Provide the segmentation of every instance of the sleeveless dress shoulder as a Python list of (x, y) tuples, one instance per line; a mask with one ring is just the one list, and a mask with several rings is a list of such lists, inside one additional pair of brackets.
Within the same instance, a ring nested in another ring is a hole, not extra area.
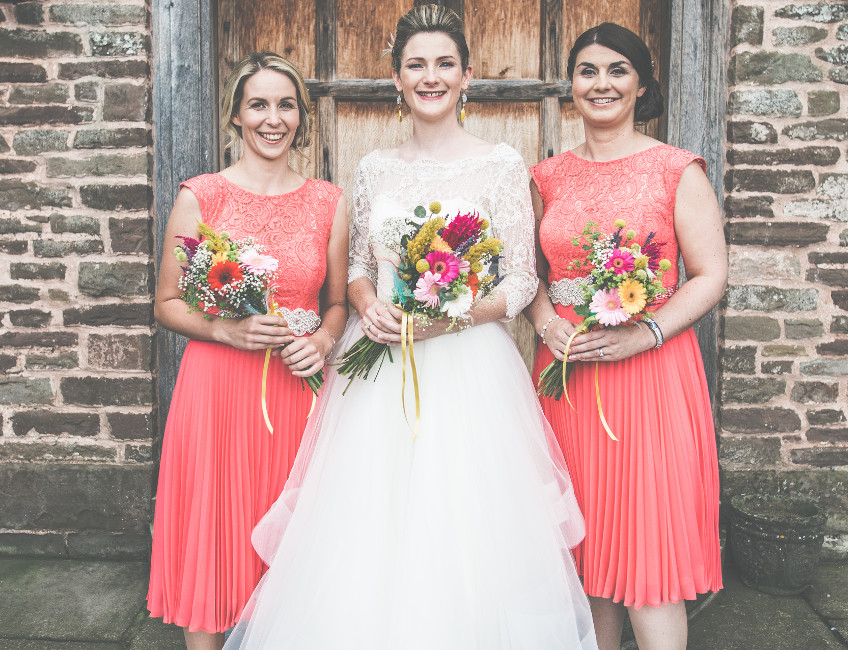
[[(719, 539), (719, 478), (714, 425), (702, 361), (694, 332), (689, 329), (656, 348), (619, 362), (576, 363), (567, 386), (575, 411), (562, 399), (541, 398), (541, 404), (563, 450), (586, 521), (587, 537), (574, 551), (586, 593), (636, 607), (661, 605), (722, 588)], [(558, 315), (579, 323), (570, 301), (569, 282), (582, 274), (569, 265), (587, 254), (571, 242), (589, 220), (598, 223), (602, 232), (614, 232), (616, 219), (624, 219), (640, 241), (653, 231), (665, 258), (675, 262), (662, 279), (668, 298), (678, 285), (678, 249), (674, 225), (675, 196), (684, 168), (695, 162), (705, 171), (705, 160), (690, 152), (663, 144), (622, 159), (606, 162), (587, 161), (567, 152), (532, 167), (531, 174), (545, 206), (539, 229), (540, 245), (549, 265), (549, 292)], [(599, 392), (607, 421), (620, 442), (609, 440), (597, 412), (595, 375), (597, 365)], [(549, 348), (539, 343), (533, 371), (534, 381), (553, 358)]]
[[(296, 456), (313, 396), (278, 358), (272, 357), (267, 376), (267, 405), (274, 432), (267, 431), (260, 407), (264, 351), (242, 351), (220, 343), (190, 340), (184, 352), (165, 427), (157, 491), (148, 604), (151, 615), (194, 631), (222, 632), (232, 627), (260, 578), (264, 565), (250, 544), (250, 532), (280, 493)], [(217, 174), (206, 174), (182, 183), (199, 201), (203, 222), (217, 230), (226, 230), (233, 240), (251, 236), (279, 261), (279, 279), (273, 298), (285, 311), (288, 323), (299, 335), (314, 331), (318, 324), (318, 294), (325, 278), (327, 245), (341, 189), (326, 182), (312, 179), (291, 193), (274, 196), (259, 196), (239, 187)]]

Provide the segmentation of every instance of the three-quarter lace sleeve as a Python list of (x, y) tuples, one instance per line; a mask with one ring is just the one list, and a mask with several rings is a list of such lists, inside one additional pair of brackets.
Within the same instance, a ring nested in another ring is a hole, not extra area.
[(372, 207), (372, 191), (369, 172), (365, 160), (361, 160), (355, 172), (353, 191), (353, 210), (349, 256), (348, 282), (350, 283), (362, 277), (368, 278), (377, 287), (377, 265), (373, 256), (369, 239), (369, 226)]
[(495, 236), (503, 241), (504, 247), (499, 264), (499, 272), (504, 278), (495, 290), (503, 294), (506, 301), (506, 315), (504, 320), (510, 320), (522, 311), (534, 298), (538, 288), (538, 279), (535, 268), (534, 227), (535, 221), (530, 193), (528, 172), (520, 155), (515, 153), (505, 164), (494, 186), (492, 227)]

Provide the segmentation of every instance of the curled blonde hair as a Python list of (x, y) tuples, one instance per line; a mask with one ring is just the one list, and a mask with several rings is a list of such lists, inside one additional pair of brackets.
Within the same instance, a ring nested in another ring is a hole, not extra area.
[(292, 81), (295, 87), (300, 123), (296, 130), (292, 145), (295, 150), (300, 151), (309, 146), (312, 127), (309, 92), (301, 74), (291, 62), (274, 52), (265, 51), (249, 53), (237, 62), (228, 76), (222, 93), (221, 114), (221, 127), (227, 138), (225, 150), (233, 146), (241, 137), (241, 128), (231, 122), (238, 111), (243, 98), (245, 81), (262, 69), (270, 69), (285, 75)]

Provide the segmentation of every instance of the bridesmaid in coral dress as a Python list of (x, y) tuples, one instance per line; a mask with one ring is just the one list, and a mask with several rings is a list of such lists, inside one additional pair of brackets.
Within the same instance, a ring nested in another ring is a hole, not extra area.
[[(686, 648), (687, 624), (684, 600), (721, 588), (718, 518), (719, 488), (714, 426), (700, 352), (691, 326), (721, 299), (726, 279), (726, 253), (718, 207), (701, 158), (636, 132), (635, 121), (644, 122), (662, 114), (663, 103), (647, 46), (628, 29), (606, 22), (580, 36), (569, 55), (568, 68), (576, 108), (583, 118), (586, 141), (573, 150), (547, 160), (532, 169), (532, 193), (538, 220), (538, 295), (525, 312), (541, 336), (533, 378), (555, 357), (562, 359), (568, 339), (580, 321), (572, 307), (581, 297), (579, 273), (569, 263), (587, 254), (572, 242), (589, 220), (598, 223), (602, 232), (614, 232), (616, 219), (624, 219), (641, 242), (652, 231), (665, 259), (683, 258), (687, 281), (679, 289), (676, 267), (663, 275), (666, 301), (655, 308), (654, 322), (598, 329), (574, 338), (568, 360), (576, 362), (567, 389), (575, 410), (565, 400), (540, 399), (563, 450), (587, 526), (587, 536), (575, 554), (591, 606), (600, 649), (619, 649), (624, 616), (627, 610), (640, 648)], [(620, 441), (609, 440), (598, 415), (595, 367), (606, 420)]]
[[(225, 630), (232, 627), (260, 578), (264, 565), (251, 546), (251, 530), (282, 491), (295, 458), (312, 402), (312, 393), (301, 380), (320, 370), (342, 332), (346, 317), (348, 226), (341, 190), (328, 182), (301, 177), (288, 166), (289, 149), (306, 147), (310, 131), (309, 98), (301, 75), (288, 61), (272, 53), (252, 53), (237, 63), (224, 89), (223, 112), (232, 143), (240, 137), (245, 151), (240, 161), (220, 173), (199, 176), (183, 183), (168, 224), (155, 305), (157, 323), (190, 339), (183, 358), (165, 429), (157, 495), (148, 606), (152, 615), (183, 627), (188, 648), (222, 648)], [(190, 313), (180, 298), (177, 282), (182, 272), (171, 250), (178, 235), (198, 237), (198, 221), (228, 233), (233, 240), (251, 236), (279, 261), (278, 284), (272, 295), (285, 317), (259, 315), (237, 320), (207, 319), (200, 313)], [(265, 350), (278, 350), (268, 369), (266, 396), (273, 434), (265, 426), (260, 403)]]

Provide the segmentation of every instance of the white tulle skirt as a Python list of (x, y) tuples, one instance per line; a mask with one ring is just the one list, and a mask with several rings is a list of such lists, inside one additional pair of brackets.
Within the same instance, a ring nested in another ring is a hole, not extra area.
[[(590, 612), (569, 549), (583, 538), (584, 527), (561, 452), (544, 418), (522, 359), (502, 324), (489, 324), (415, 344), (414, 350), (420, 390), (421, 420), (417, 439), (412, 434), (415, 410), (409, 363), (406, 398), (409, 427), (402, 410), (401, 348), (393, 348), (393, 363), (385, 362), (374, 381), (357, 379), (343, 396), (347, 380), (330, 371), (284, 492), (254, 531), (253, 545), (270, 566), (225, 647), (312, 650), (528, 650), (597, 648)], [(347, 350), (361, 335), (359, 318), (351, 318), (338, 349)]]

